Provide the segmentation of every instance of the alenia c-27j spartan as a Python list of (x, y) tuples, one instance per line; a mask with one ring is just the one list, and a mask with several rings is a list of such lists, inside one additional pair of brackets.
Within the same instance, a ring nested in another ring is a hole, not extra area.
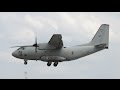
[(109, 41), (109, 25), (107, 24), (102, 24), (95, 35), (91, 41), (92, 42), (90, 42), (86, 44), (73, 46), (71, 47), (64, 47), (63, 44), (62, 38), (61, 34), (55, 34), (53, 35), (48, 43), (41, 43), (37, 44), (37, 37), (35, 40), (35, 44), (31, 45), (23, 46), (14, 46), (16, 47), (20, 47), (17, 50), (12, 53), (13, 56), (17, 58), (22, 59), (24, 60), (24, 64), (27, 65), (27, 61), (30, 60), (37, 60), (35, 61), (40, 60), (46, 62), (47, 62), (47, 66), (51, 66), (52, 62), (55, 64), (52, 64), (56, 67), (57, 66), (59, 62), (68, 61), (70, 61), (75, 60), (80, 58), (94, 53), (105, 49), (108, 49)]

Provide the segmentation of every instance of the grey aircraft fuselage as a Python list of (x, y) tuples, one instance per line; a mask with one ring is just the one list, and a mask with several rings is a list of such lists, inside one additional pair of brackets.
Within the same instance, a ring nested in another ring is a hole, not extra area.
[(104, 49), (108, 49), (109, 41), (109, 25), (107, 24), (102, 24), (92, 40), (92, 41), (86, 44), (80, 45), (69, 47), (63, 47), (62, 36), (59, 34), (54, 34), (53, 36), (48, 43), (39, 43), (38, 45), (36, 41), (36, 44), (28, 46), (16, 46), (21, 48), (19, 48), (11, 54), (15, 57), (20, 59), (24, 59), (25, 63), (24, 61), (25, 66), (27, 64), (27, 60), (37, 60), (35, 61), (40, 60), (45, 62), (49, 62), (47, 64), (49, 67), (53, 61), (54, 62), (54, 66), (57, 66), (58, 64), (58, 62), (68, 61), (75, 60), (80, 58), (94, 53), (100, 51)]
[[(77, 59), (88, 55), (94, 53), (103, 49), (105, 48), (96, 48), (95, 46), (79, 45), (81, 46), (66, 47), (64, 47), (59, 50), (55, 49), (47, 50), (39, 50), (39, 47), (36, 54), (35, 51), (35, 47), (30, 47), (20, 48), (13, 53), (13, 55), (17, 58), (29, 60), (37, 60), (35, 59), (40, 60), (47, 62), (50, 61), (54, 62), (54, 61), (58, 60), (58, 62), (67, 61), (69, 61)], [(58, 56), (58, 59), (54, 59), (55, 57), (57, 58)], [(46, 59), (44, 58), (46, 55)], [(62, 59), (59, 59), (60, 58)]]

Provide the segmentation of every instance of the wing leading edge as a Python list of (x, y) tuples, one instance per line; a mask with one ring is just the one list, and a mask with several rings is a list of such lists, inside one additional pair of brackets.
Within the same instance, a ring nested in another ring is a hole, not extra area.
[(54, 34), (51, 38), (49, 42), (47, 43), (50, 45), (56, 48), (57, 49), (59, 49), (63, 47), (62, 35), (60, 34)]

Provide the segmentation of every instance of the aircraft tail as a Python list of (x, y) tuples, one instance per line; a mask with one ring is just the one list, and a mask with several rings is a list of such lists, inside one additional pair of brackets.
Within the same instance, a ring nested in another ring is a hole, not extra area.
[(99, 48), (103, 48), (103, 47), (107, 49), (108, 49), (109, 43), (109, 25), (107, 24), (102, 24), (95, 35), (92, 40), (92, 41), (88, 44), (93, 45)]

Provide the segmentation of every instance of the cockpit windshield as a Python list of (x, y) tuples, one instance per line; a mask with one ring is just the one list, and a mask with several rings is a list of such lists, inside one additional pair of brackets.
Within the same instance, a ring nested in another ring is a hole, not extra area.
[(23, 50), (26, 48), (22, 47), (20, 48)]
[(20, 48), (16, 49), (19, 50), (20, 50)]
[(19, 49), (23, 50), (26, 48), (23, 47), (21, 47), (16, 50), (21, 50)]

